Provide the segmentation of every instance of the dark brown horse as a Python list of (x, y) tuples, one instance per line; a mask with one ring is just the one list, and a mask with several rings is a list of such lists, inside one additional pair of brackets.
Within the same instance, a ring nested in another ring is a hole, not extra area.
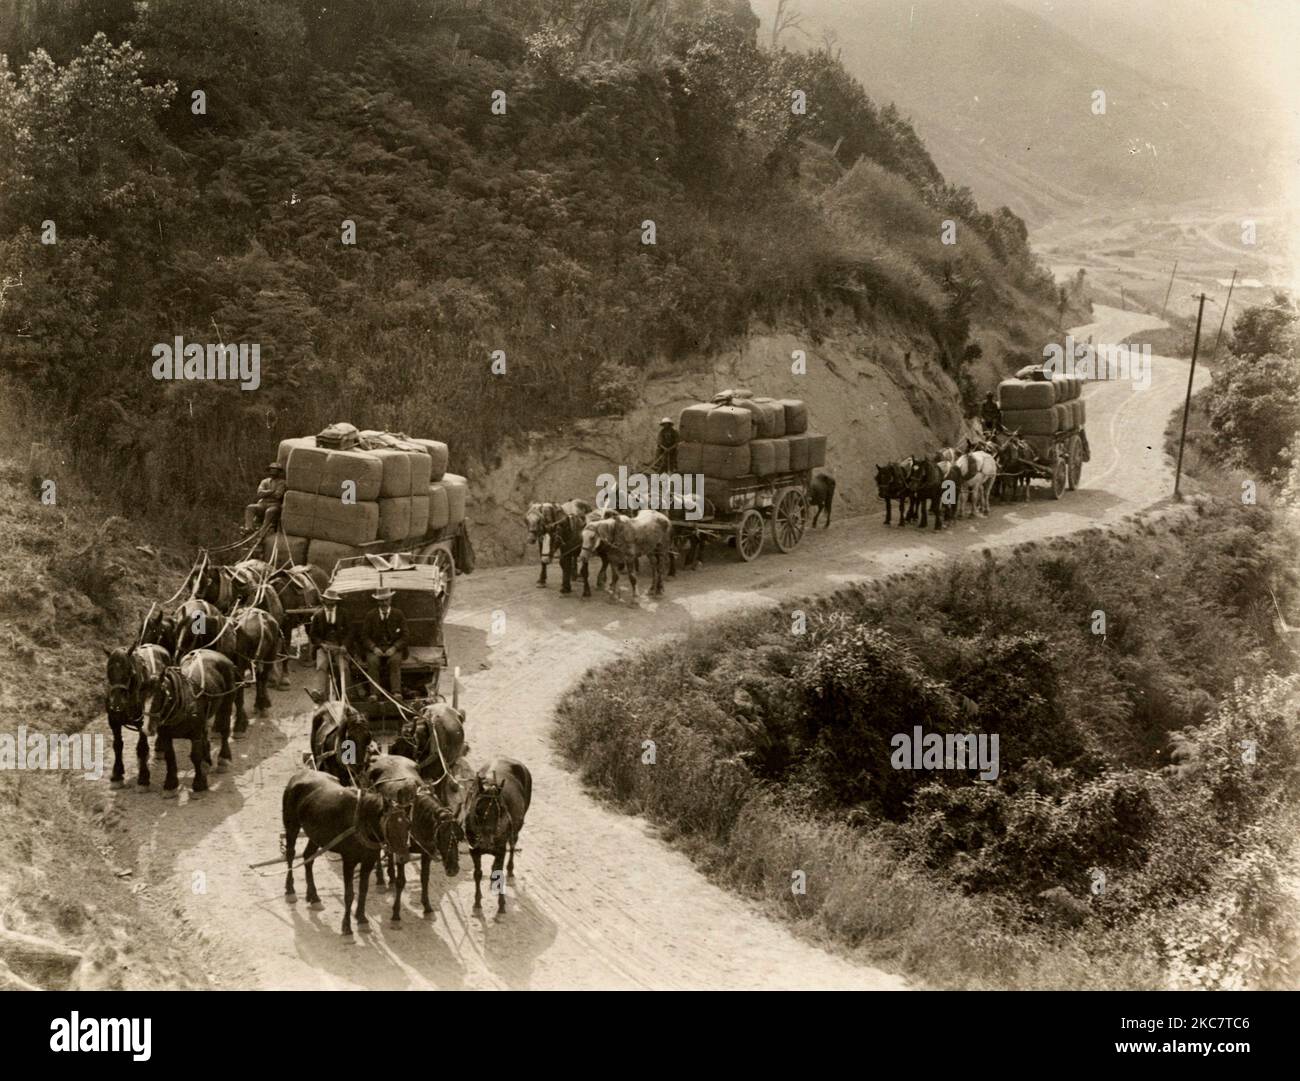
[(137, 782), (141, 787), (150, 785), (150, 772), (148, 768), (149, 744), (142, 725), (143, 696), (152, 692), (171, 660), (166, 649), (156, 644), (146, 643), (129, 649), (104, 650), (107, 657), (106, 672), (108, 686), (106, 694), (106, 711), (113, 738), (114, 764), (110, 777), (110, 786), (117, 788), (124, 785), (123, 744), (122, 730), (127, 727), (139, 733), (136, 752), (139, 765)]
[[(487, 852), (493, 856), (490, 889), (498, 895), (498, 913), (505, 912), (505, 883), (513, 878), (514, 851), (531, 800), (532, 776), (523, 764), (505, 757), (498, 757), (465, 783), (460, 804), (460, 818), (474, 867), (475, 893), (474, 910), (481, 910), (481, 856)], [(508, 848), (509, 856), (504, 879), (501, 874), (502, 864)]]
[(304, 853), (308, 904), (321, 904), (312, 873), (314, 856), (321, 850), (336, 852), (342, 857), (345, 908), (341, 934), (350, 936), (355, 872), (360, 867), (360, 880), (356, 906), (356, 923), (363, 931), (369, 927), (365, 906), (370, 872), (377, 863), (383, 848), (387, 845), (402, 861), (409, 857), (410, 811), (399, 804), (388, 805), (379, 794), (369, 789), (345, 788), (332, 775), (308, 768), (296, 772), (289, 780), (281, 801), (287, 866), (285, 894), (294, 897), (293, 864), (298, 833), (306, 832), (308, 840)]
[[(313, 565), (304, 564), (281, 568), (272, 575), (271, 584), (277, 595), (281, 609), (280, 628), (286, 652), (294, 631), (310, 622), (312, 611), (319, 606), (321, 594), (329, 583), (326, 573)], [(273, 666), (276, 686), (281, 690), (288, 686), (286, 660), (282, 659)]]
[[(411, 844), (421, 855), (422, 902), (426, 914), (433, 911), (428, 894), (429, 870), (432, 858), (441, 859), (447, 877), (455, 877), (459, 872), (459, 843), (464, 837), (463, 829), (453, 812), (432, 793), (430, 786), (423, 781), (414, 761), (405, 756), (377, 755), (371, 762), (368, 777), (371, 787), (387, 800), (408, 806), (411, 814)], [(399, 923), (401, 897), (405, 884), (405, 863), (399, 860), (394, 868), (393, 853), (389, 850), (389, 869), (395, 888), (392, 920)]]
[(465, 741), (463, 724), (465, 713), (444, 702), (431, 702), (404, 728), (398, 739), (389, 748), (389, 754), (403, 756), (415, 762), (421, 778), (431, 786), (439, 799), (448, 806), (452, 801), (452, 794), (458, 785), (453, 772), (456, 763), (468, 753), (469, 748)]
[[(229, 656), (239, 669), (241, 674), (249, 673), (255, 685), (255, 710), (264, 711), (270, 708), (271, 702), (267, 688), (272, 663), (280, 657), (282, 638), (278, 623), (274, 617), (261, 608), (239, 606), (231, 612), (214, 647)], [(235, 731), (237, 736), (246, 731), (247, 721), (242, 686), (236, 703), (237, 717)]]
[(899, 525), (904, 525), (906, 519), (907, 503), (913, 497), (909, 482), (913, 459), (907, 458), (897, 462), (892, 462), (876, 466), (876, 485), (879, 498), (884, 500), (886, 507), (885, 525), (890, 525), (892, 520), (892, 501), (898, 501)]
[(213, 651), (201, 650), (189, 656), (194, 657), (187, 667), (170, 666), (165, 669), (153, 690), (144, 696), (142, 726), (145, 735), (157, 738), (167, 765), (163, 796), (174, 795), (179, 786), (174, 739), (187, 739), (191, 745), (191, 759), (195, 772), (192, 789), (196, 794), (208, 790), (206, 771), (211, 764), (210, 733), (214, 717), (223, 729), (223, 753), (228, 761), (229, 701), (238, 687), (238, 679), (233, 666), (228, 659)]
[(914, 457), (909, 475), (909, 485), (912, 495), (914, 509), (919, 508), (919, 526), (924, 529), (927, 525), (927, 505), (934, 516), (934, 531), (940, 531), (943, 526), (942, 508), (945, 504), (954, 505), (959, 495), (959, 489), (950, 477), (951, 466), (948, 462), (937, 463), (922, 457)]
[(372, 734), (367, 722), (361, 713), (349, 705), (336, 699), (322, 704), (314, 711), (311, 722), (310, 741), (312, 758), (315, 768), (330, 773), (344, 785), (353, 785), (363, 776), (372, 753)]
[(826, 471), (820, 470), (814, 473), (808, 490), (810, 505), (815, 508), (809, 528), (815, 527), (824, 509), (826, 515), (825, 528), (829, 528), (836, 485), (835, 478)]
[(591, 503), (577, 499), (561, 503), (531, 503), (525, 515), (525, 524), (530, 542), (539, 545), (540, 571), (537, 586), (546, 586), (548, 564), (555, 558), (559, 561), (562, 573), (561, 594), (572, 593), (572, 581), (576, 574), (577, 556), (582, 544), (582, 531), (588, 516), (594, 509)]
[(178, 658), (197, 648), (216, 648), (225, 623), (225, 617), (219, 608), (211, 602), (193, 598), (182, 603), (171, 616), (174, 640), (174, 654)]
[(1035, 474), (1034, 465), (1037, 461), (1037, 457), (1031, 445), (1014, 433), (1007, 437), (996, 452), (996, 457), (999, 474), (998, 482), (1004, 495), (1009, 489), (1011, 501), (1016, 501), (1021, 495), (1022, 487), (1024, 502), (1029, 500), (1031, 483)]

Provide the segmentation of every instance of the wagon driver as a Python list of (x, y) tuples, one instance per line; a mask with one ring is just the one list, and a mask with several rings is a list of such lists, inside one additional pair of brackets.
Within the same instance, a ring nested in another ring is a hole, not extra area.
[(328, 693), (331, 670), (337, 671), (342, 656), (346, 651), (346, 627), (338, 612), (339, 595), (333, 589), (327, 589), (321, 596), (322, 606), (313, 614), (309, 627), (308, 636), (312, 646), (316, 676), (315, 700), (324, 701)]
[[(393, 608), (391, 602), (394, 593), (391, 589), (382, 588), (371, 595), (378, 605), (368, 613), (363, 622), (361, 638), (367, 661), (367, 671), (374, 684), (384, 687), (383, 672), (387, 674), (387, 688), (394, 698), (401, 698), (401, 663), (408, 651), (405, 617), (401, 611)], [(373, 686), (370, 700), (377, 700)]]

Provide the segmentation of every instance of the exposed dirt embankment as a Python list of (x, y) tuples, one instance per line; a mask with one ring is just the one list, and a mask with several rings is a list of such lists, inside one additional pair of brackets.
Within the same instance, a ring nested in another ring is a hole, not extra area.
[[(702, 370), (654, 377), (645, 382), (638, 407), (622, 416), (585, 419), (562, 433), (531, 434), (504, 446), (494, 464), (475, 463), (470, 471), (473, 490), (471, 520), (476, 548), (484, 563), (498, 565), (518, 562), (524, 551), (523, 513), (530, 501), (593, 498), (599, 474), (648, 466), (653, 457), (658, 423), (664, 415), (675, 419), (681, 408), (730, 387), (747, 387), (760, 396), (803, 398), (809, 405), (811, 426), (829, 436), (828, 468), (839, 478), (854, 478), (851, 484), (840, 483), (836, 511), (861, 514), (872, 465), (958, 440), (963, 429), (957, 384), (936, 360), (934, 342), (896, 328), (877, 331), (843, 328), (815, 343), (807, 336), (775, 330), (754, 334)], [(793, 355), (799, 349), (806, 354), (806, 372), (795, 375)]]

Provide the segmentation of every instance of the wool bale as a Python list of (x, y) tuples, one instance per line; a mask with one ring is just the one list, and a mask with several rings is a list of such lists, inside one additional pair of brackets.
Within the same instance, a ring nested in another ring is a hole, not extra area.
[(782, 402), (768, 397), (761, 397), (754, 400), (769, 410), (772, 416), (769, 422), (771, 428), (770, 435), (765, 428), (763, 438), (779, 438), (786, 434), (785, 410)]
[(753, 439), (765, 439), (778, 437), (784, 434), (784, 409), (771, 399), (746, 398), (736, 400), (735, 406), (747, 409), (752, 415)]
[(280, 525), (288, 535), (311, 537), (314, 535), (316, 494), (290, 489), (286, 491), (282, 506)]
[(680, 472), (687, 474), (703, 473), (703, 456), (705, 444), (698, 442), (680, 442), (677, 449), (677, 467)]
[(382, 470), (379, 496), (380, 500), (395, 498), (409, 498), (412, 490), (412, 482), (410, 456), (404, 451), (388, 448), (378, 448), (367, 452), (379, 460)]
[(790, 444), (788, 438), (782, 437), (771, 441), (775, 452), (774, 472), (779, 473), (788, 472), (791, 468), (790, 464), (791, 456)]
[(430, 498), (427, 493), (428, 485), (426, 484), (422, 494), (410, 497), (411, 501), (410, 527), (407, 535), (412, 538), (421, 537), (428, 531), (430, 510)]
[(433, 440), (414, 438), (412, 441), (422, 447), (427, 453), (431, 461), (430, 481), (441, 481), (450, 460), (447, 444)]
[(428, 499), (429, 507), (427, 531), (431, 532), (440, 530), (448, 526), (449, 516), (449, 504), (445, 482), (441, 480), (430, 483), (428, 490)]
[(465, 477), (447, 473), (441, 478), (447, 492), (448, 508), (448, 524), (454, 526), (464, 521), (466, 516), (469, 485)]
[(337, 562), (341, 560), (362, 554), (362, 550), (354, 546), (321, 539), (314, 539), (309, 542), (307, 550), (307, 557), (305, 561), (324, 570), (328, 574), (332, 574)]
[[(343, 484), (347, 481), (354, 482), (357, 505), (376, 501), (380, 496), (383, 478), (383, 465), (375, 452), (356, 450), (331, 450), (328, 454), (317, 490), (318, 494), (337, 501), (344, 491)], [(360, 543), (343, 539), (340, 543)]]
[(1018, 432), (1022, 435), (1052, 435), (1056, 429), (1056, 420), (1055, 407), (1045, 409), (1003, 411), (1002, 416), (1002, 425), (1012, 432)]
[(304, 440), (299, 441), (289, 450), (286, 467), (286, 484), (288, 489), (315, 495), (319, 490), (331, 451), (316, 446), (313, 437), (310, 445)]
[(706, 443), (707, 431), (707, 416), (714, 407), (708, 403), (699, 403), (683, 408), (679, 415), (678, 432), (680, 440), (697, 443)]
[(1076, 411), (1076, 425), (1082, 428), (1086, 423), (1086, 404), (1082, 398), (1079, 398), (1073, 403)]
[(378, 538), (384, 540), (393, 541), (405, 539), (411, 535), (411, 501), (409, 496), (384, 498), (379, 499), (379, 515)]
[(290, 453), (296, 447), (302, 446), (315, 448), (316, 444), (314, 435), (306, 437), (292, 437), (281, 440), (278, 448), (276, 462), (287, 469)]
[(753, 415), (746, 407), (722, 405), (711, 409), (706, 418), (706, 437), (703, 442), (717, 446), (738, 447), (748, 443), (754, 435)]
[(378, 539), (379, 519), (379, 505), (377, 501), (360, 501), (353, 503), (345, 503), (337, 496), (317, 495), (314, 499), (312, 530), (306, 534), (314, 539), (330, 540), (341, 544), (362, 545)]
[(802, 400), (792, 399), (779, 400), (779, 404), (783, 407), (785, 435), (798, 435), (806, 432), (808, 423), (808, 414), (806, 405)]
[(1022, 411), (1052, 408), (1056, 403), (1056, 386), (1050, 381), (1016, 380), (1004, 380), (999, 387), (999, 404), (1003, 410)]
[(283, 534), (277, 530), (264, 537), (262, 545), (262, 558), (276, 566), (282, 565), (287, 561), (293, 564), (306, 562), (309, 541), (308, 537)]
[(406, 450), (411, 475), (410, 484), (410, 491), (413, 498), (419, 498), (423, 496), (432, 478), (433, 461), (431, 455), (420, 451)]
[(1053, 407), (1055, 416), (1056, 432), (1067, 430), (1073, 426), (1073, 413), (1069, 402), (1065, 403), (1060, 403)]
[(740, 477), (750, 473), (750, 446), (747, 442), (739, 446), (723, 446), (711, 444), (705, 446), (703, 457), (703, 471), (705, 475), (725, 479)]
[(750, 457), (750, 470), (756, 476), (769, 476), (776, 472), (776, 439), (757, 439), (751, 441), (749, 445)]
[(807, 442), (807, 464), (803, 468), (811, 469), (825, 466), (826, 462), (827, 442), (827, 435), (808, 431), (803, 437)]
[[(789, 470), (794, 471), (801, 471), (810, 469), (815, 443), (815, 433), (805, 433), (786, 437), (790, 447), (790, 455)], [(821, 436), (822, 453), (824, 458), (825, 437)]]

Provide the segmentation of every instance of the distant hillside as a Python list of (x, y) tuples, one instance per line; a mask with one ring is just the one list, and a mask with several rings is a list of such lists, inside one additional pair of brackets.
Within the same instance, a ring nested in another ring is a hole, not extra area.
[[(1106, 50), (1118, 32), (1111, 21), (1098, 44), (1071, 34), (1033, 11), (996, 0), (796, 0), (807, 36), (788, 31), (781, 40), (789, 49), (821, 42), (826, 31), (833, 31), (847, 68), (877, 100), (892, 102), (913, 121), (940, 168), (954, 183), (967, 184), (981, 201), (1006, 204), (1034, 224), (1060, 210), (1105, 200), (1122, 207), (1137, 202), (1171, 203), (1202, 197), (1258, 199), (1272, 197), (1268, 127), (1236, 105), (1185, 85), (1189, 79), (1208, 84), (1205, 72), (1175, 67), (1148, 43), (1117, 53)], [(763, 0), (756, 6), (768, 30), (777, 0)], [(1092, 94), (1105, 90), (1105, 116), (1092, 113)], [(1072, 25), (1087, 26), (1076, 13)]]
[[(652, 369), (710, 370), (717, 354), (761, 324), (795, 330), (815, 345), (833, 314), (916, 338), (969, 397), (977, 327), (995, 327), (992, 340), (1040, 348), (1068, 305), (1028, 247), (1025, 224), (1008, 211), (987, 212), (945, 179), (911, 126), (890, 106), (879, 107), (833, 56), (758, 48), (758, 20), (745, 0), (608, 0), (584, 5), (565, 0), (337, 0), (153, 0), (137, 7), (124, 0), (25, 0), (1, 17), (0, 154), (0, 365), (34, 392), (51, 424), (65, 427), (80, 465), (118, 496), (123, 512), (173, 520), (197, 539), (226, 535), (279, 439), (343, 419), (446, 438), (458, 472), (526, 431), (570, 432), (577, 417), (623, 414), (641, 401)], [(188, 343), (258, 343), (263, 367), (255, 391), (231, 383), (159, 381), (152, 376), (154, 347), (180, 336)], [(943, 222), (958, 223), (957, 244), (942, 243)]]

